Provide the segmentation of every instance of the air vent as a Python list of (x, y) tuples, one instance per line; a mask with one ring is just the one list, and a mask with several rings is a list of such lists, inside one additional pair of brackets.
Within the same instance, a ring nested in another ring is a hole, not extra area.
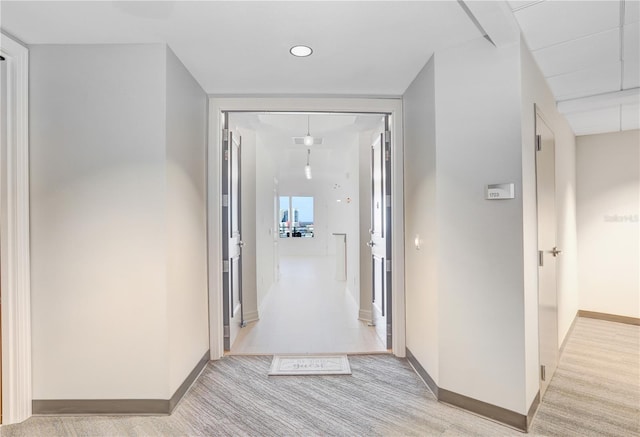
[[(304, 137), (292, 137), (293, 144), (300, 145), (304, 145)], [(322, 145), (323, 143), (323, 138), (319, 137), (314, 137), (314, 145)]]

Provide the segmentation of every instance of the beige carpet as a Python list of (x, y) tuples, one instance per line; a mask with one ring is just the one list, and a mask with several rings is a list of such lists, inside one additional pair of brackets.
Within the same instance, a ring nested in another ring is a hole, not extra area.
[[(349, 356), (353, 376), (268, 377), (271, 357), (231, 356), (210, 364), (170, 417), (34, 417), (22, 424), (0, 427), (1, 437), (98, 436), (335, 436), (524, 436), (520, 432), (437, 402), (405, 360), (388, 355)], [(560, 436), (639, 436), (640, 393), (638, 372), (640, 327), (580, 318), (559, 367), (535, 419), (531, 435)]]
[(585, 318), (578, 318), (572, 335), (566, 346), (559, 366), (533, 422), (532, 433), (553, 436), (599, 436), (625, 437), (640, 436), (640, 327), (636, 326)]

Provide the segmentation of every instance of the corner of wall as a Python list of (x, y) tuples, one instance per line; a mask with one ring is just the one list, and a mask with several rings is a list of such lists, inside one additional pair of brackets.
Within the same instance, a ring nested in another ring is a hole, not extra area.
[(558, 266), (558, 344), (562, 344), (569, 330), (578, 308), (576, 205), (575, 135), (564, 116), (557, 111), (555, 99), (546, 81), (525, 41), (521, 37), (520, 50), (521, 89), (523, 200), (523, 230), (525, 309), (525, 335), (527, 379), (526, 403), (530, 405), (534, 400), (539, 389), (538, 372), (538, 309), (537, 296), (538, 292), (537, 251), (537, 222), (535, 152), (535, 125), (536, 109), (541, 112), (554, 133), (556, 144), (556, 194), (558, 245), (564, 251)]

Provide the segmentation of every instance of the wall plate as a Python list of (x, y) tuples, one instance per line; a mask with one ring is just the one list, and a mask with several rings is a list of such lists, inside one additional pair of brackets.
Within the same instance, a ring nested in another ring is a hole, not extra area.
[(486, 200), (496, 200), (511, 199), (515, 198), (515, 183), (502, 183), (500, 184), (491, 184), (487, 185), (486, 190)]

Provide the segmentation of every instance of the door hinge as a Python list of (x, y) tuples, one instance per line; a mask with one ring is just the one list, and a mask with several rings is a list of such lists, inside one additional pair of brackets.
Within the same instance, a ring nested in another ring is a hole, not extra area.
[(538, 253), (538, 261), (539, 267), (542, 267), (544, 264), (544, 251), (539, 250)]
[(230, 336), (230, 329), (229, 325), (225, 325), (223, 328), (223, 335), (225, 338), (229, 338)]
[(223, 260), (222, 269), (223, 273), (228, 273), (229, 271), (229, 261), (227, 260)]
[(386, 195), (385, 199), (386, 203), (386, 207), (389, 208), (391, 207), (391, 195)]
[(541, 151), (542, 148), (541, 135), (536, 135), (536, 149), (537, 151)]
[(228, 207), (229, 198), (228, 194), (223, 194), (222, 197), (222, 207)]
[(392, 268), (392, 264), (390, 259), (386, 259), (385, 262), (386, 272), (391, 272)]
[(222, 128), (223, 141), (228, 141), (229, 137), (229, 129), (225, 128), (223, 130)]
[(388, 130), (386, 130), (384, 134), (385, 142), (385, 143), (389, 144), (391, 141), (391, 132)]
[(542, 381), (546, 381), (546, 367), (545, 365), (541, 365), (540, 368), (540, 373), (541, 379)]

